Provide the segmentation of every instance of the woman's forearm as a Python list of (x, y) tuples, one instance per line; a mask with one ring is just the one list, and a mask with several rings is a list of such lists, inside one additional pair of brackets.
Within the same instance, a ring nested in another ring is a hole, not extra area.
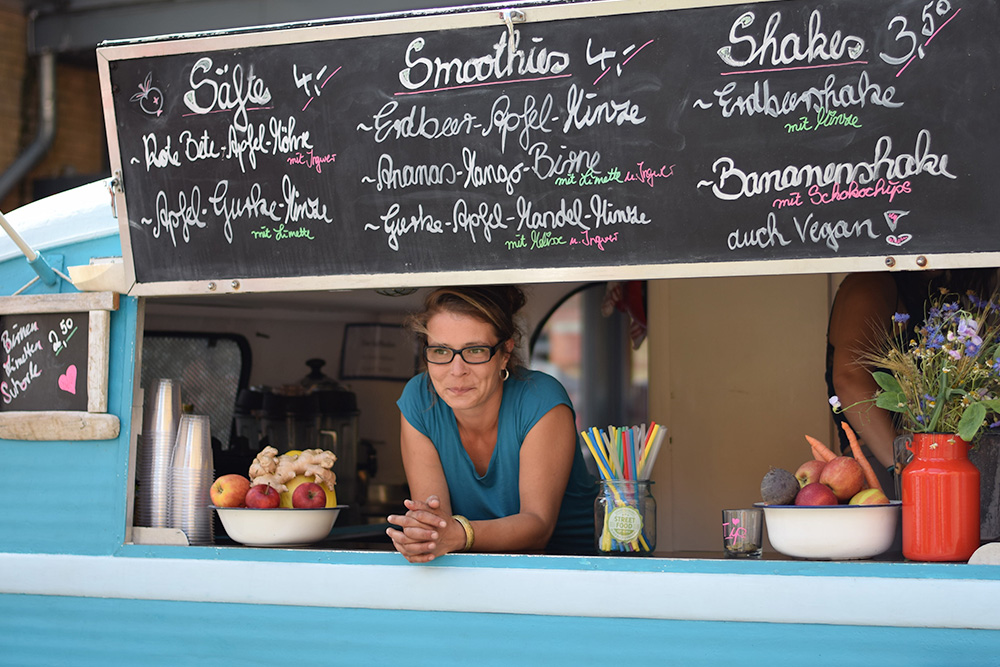
[(894, 465), (893, 442), (898, 434), (888, 412), (873, 406), (868, 409), (855, 410), (846, 412), (845, 415), (853, 428), (882, 466), (888, 468)]
[(893, 466), (893, 441), (897, 434), (895, 426), (889, 412), (875, 406), (871, 401), (878, 388), (868, 370), (859, 366), (847, 371), (834, 374), (834, 388), (841, 404), (845, 410), (844, 414), (854, 430), (884, 467)]
[(474, 552), (500, 552), (537, 551), (545, 548), (554, 529), (554, 522), (549, 524), (537, 515), (524, 512), (510, 516), (496, 519), (471, 522), (475, 537)]

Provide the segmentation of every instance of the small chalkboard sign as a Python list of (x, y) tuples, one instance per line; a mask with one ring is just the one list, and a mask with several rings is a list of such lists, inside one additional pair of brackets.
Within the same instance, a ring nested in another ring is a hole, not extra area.
[(0, 344), (3, 350), (3, 358), (0, 364), (0, 438), (15, 440), (97, 440), (118, 437), (119, 418), (107, 414), (107, 397), (110, 312), (118, 308), (118, 295), (111, 292), (92, 293), (5, 297), (0, 299)]
[(52, 410), (87, 411), (87, 379), (89, 312), (49, 313), (0, 315), (0, 343), (3, 349), (3, 362), (0, 368), (0, 412)]

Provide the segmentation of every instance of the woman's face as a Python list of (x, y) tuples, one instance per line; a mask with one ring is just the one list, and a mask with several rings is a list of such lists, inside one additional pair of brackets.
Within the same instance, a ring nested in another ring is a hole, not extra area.
[[(506, 341), (489, 362), (478, 364), (469, 364), (457, 353), (449, 364), (427, 364), (427, 372), (438, 395), (455, 411), (474, 409), (486, 405), (492, 400), (499, 400), (502, 383), (501, 370), (506, 366), (512, 341)], [(429, 346), (444, 346), (457, 350), (476, 345), (491, 347), (499, 342), (491, 325), (472, 317), (446, 312), (442, 312), (430, 317), (426, 326)]]

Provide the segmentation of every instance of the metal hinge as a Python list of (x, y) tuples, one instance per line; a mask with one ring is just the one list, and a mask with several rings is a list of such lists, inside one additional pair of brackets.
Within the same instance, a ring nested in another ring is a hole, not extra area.
[(111, 205), (113, 216), (116, 220), (118, 218), (116, 206), (116, 194), (124, 194), (123, 181), (121, 171), (115, 171), (112, 179), (108, 183), (108, 189), (111, 199)]

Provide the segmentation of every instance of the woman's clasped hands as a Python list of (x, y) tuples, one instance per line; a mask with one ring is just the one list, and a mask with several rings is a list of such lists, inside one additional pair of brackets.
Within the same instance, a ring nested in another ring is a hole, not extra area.
[(465, 532), (462, 526), (449, 515), (445, 514), (441, 507), (441, 500), (435, 495), (431, 495), (424, 501), (408, 499), (403, 502), (408, 511), (403, 515), (391, 515), (386, 519), (394, 526), (399, 526), (401, 530), (389, 526), (386, 532), (393, 542), (396, 550), (412, 563), (420, 563), (429, 562), (439, 556), (462, 549), (465, 544)]

